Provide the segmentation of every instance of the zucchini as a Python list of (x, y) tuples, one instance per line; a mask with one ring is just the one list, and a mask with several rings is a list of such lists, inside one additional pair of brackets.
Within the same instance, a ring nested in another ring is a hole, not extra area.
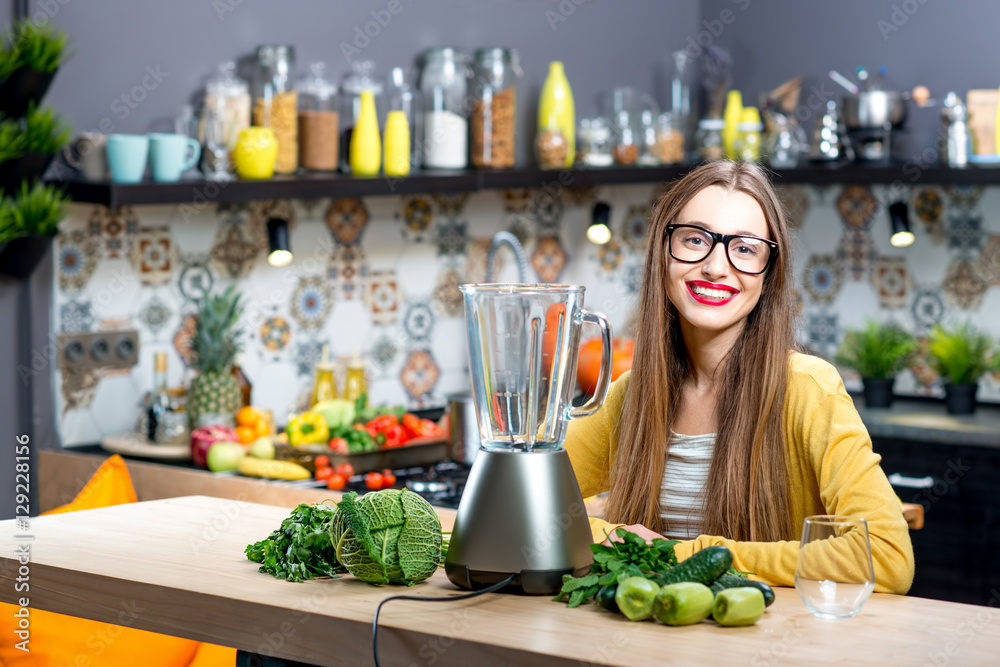
[(775, 597), (774, 592), (770, 586), (765, 583), (742, 578), (728, 574), (723, 574), (712, 584), (711, 588), (716, 594), (722, 590), (730, 588), (747, 587), (751, 587), (759, 589), (763, 594), (765, 602), (765, 606), (770, 606), (774, 601)]
[(654, 581), (660, 586), (686, 581), (701, 583), (708, 586), (729, 570), (732, 565), (733, 557), (729, 549), (724, 546), (710, 546), (696, 553), (658, 577)]

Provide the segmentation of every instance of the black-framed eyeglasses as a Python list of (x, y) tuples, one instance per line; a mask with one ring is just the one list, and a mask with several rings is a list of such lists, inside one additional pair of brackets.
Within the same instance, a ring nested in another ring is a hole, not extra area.
[(708, 257), (714, 249), (715, 245), (720, 243), (724, 245), (728, 261), (735, 270), (745, 274), (756, 275), (764, 273), (778, 254), (778, 243), (755, 236), (719, 234), (695, 225), (679, 224), (672, 224), (665, 227), (669, 237), (669, 251), (672, 258), (683, 263), (698, 263)]

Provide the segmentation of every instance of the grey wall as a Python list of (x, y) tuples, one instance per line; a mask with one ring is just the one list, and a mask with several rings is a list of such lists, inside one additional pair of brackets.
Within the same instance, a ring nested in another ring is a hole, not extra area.
[[(46, 99), (79, 131), (96, 130), (105, 118), (117, 132), (144, 132), (172, 127), (173, 116), (197, 93), (218, 62), (249, 56), (260, 43), (294, 43), (300, 72), (313, 60), (324, 60), (337, 80), (349, 68), (339, 44), (353, 44), (356, 27), (364, 30), (374, 11), (385, 21), (390, 0), (360, 3), (347, 0), (171, 0), (167, 2), (134, 2), (130, 0), (36, 0), (30, 4), (32, 16), (48, 18), (71, 36), (74, 55), (60, 70)], [(579, 115), (595, 113), (597, 92), (619, 85), (632, 85), (662, 97), (671, 49), (681, 48), (697, 24), (699, 0), (398, 0), (400, 9), (362, 51), (361, 57), (374, 60), (383, 74), (395, 65), (410, 67), (419, 51), (435, 45), (453, 45), (469, 49), (494, 44), (519, 49), (525, 75), (518, 92), (521, 122), (534, 123), (537, 96), (550, 60), (565, 60)], [(36, 447), (57, 447), (51, 372), (43, 372), (25, 384), (16, 373), (18, 363), (30, 367), (33, 350), (46, 351), (53, 284), (51, 258), (39, 268), (31, 282), (31, 323), (19, 313), (25, 288), (0, 281), (0, 446), (0, 519), (14, 516), (14, 437), (29, 432)], [(145, 83), (144, 99), (129, 109), (119, 99)], [(0, 16), (5, 23), (13, 14), (14, 0), (0, 0)], [(528, 159), (531, 133), (523, 132), (519, 160)], [(162, 73), (160, 82), (149, 75), (150, 69)]]
[[(213, 72), (217, 62), (250, 55), (259, 43), (286, 43), (296, 45), (298, 71), (305, 72), (310, 61), (323, 60), (336, 80), (350, 68), (339, 45), (354, 43), (356, 29), (364, 30), (374, 11), (391, 19), (361, 52), (361, 58), (373, 59), (383, 75), (393, 66), (410, 67), (419, 52), (430, 46), (455, 45), (470, 50), (480, 46), (501, 45), (519, 49), (525, 76), (519, 91), (520, 122), (534, 122), (537, 95), (551, 60), (564, 60), (578, 106), (578, 115), (595, 113), (594, 99), (598, 92), (619, 85), (631, 85), (660, 94), (670, 51), (681, 47), (698, 20), (698, 0), (405, 0), (398, 0), (400, 11), (394, 16), (385, 11), (391, 0), (364, 2), (344, 0), (285, 0), (279, 3), (262, 0), (173, 0), (169, 2), (134, 2), (127, 0), (69, 1), (53, 19), (71, 35), (76, 53), (55, 79), (48, 101), (68, 116), (78, 130), (95, 130), (105, 118), (120, 132), (144, 132), (171, 126), (171, 119)], [(158, 69), (166, 75), (133, 110), (115, 102), (138, 85), (153, 83), (146, 68)], [(528, 143), (523, 144), (521, 158), (527, 158)], [(531, 133), (519, 133), (529, 143)]]
[[(702, 22), (717, 19), (726, 8), (734, 12), (735, 18), (714, 41), (731, 51), (735, 61), (735, 86), (743, 91), (744, 100), (756, 101), (758, 92), (769, 90), (798, 75), (806, 76), (804, 92), (808, 93), (813, 86), (839, 98), (844, 91), (826, 76), (832, 68), (852, 78), (859, 64), (872, 71), (884, 64), (888, 69), (885, 87), (906, 91), (921, 83), (929, 87), (933, 97), (941, 97), (951, 89), (963, 96), (969, 88), (994, 88), (1000, 85), (1000, 71), (995, 64), (996, 26), (1000, 20), (1000, 4), (994, 0), (743, 0), (701, 0)], [(907, 132), (899, 137), (897, 157), (908, 159), (932, 144), (940, 122), (939, 109), (915, 109), (911, 105)]]

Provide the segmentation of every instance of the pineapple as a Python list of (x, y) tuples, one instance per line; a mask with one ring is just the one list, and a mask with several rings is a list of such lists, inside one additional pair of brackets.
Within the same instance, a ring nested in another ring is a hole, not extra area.
[(197, 427), (199, 417), (204, 414), (217, 414), (231, 416), (241, 407), (241, 393), (236, 377), (231, 373), (234, 360), (241, 347), (238, 338), (242, 332), (235, 327), (242, 313), (241, 294), (231, 285), (221, 294), (209, 294), (200, 302), (194, 336), (192, 340), (193, 362), (198, 374), (192, 381), (188, 390), (187, 407), (193, 428)]

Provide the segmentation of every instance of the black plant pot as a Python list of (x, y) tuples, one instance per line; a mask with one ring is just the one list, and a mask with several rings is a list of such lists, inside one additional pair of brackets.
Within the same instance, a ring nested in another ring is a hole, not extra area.
[(13, 239), (0, 249), (0, 275), (22, 280), (30, 276), (45, 256), (52, 244), (54, 236), (29, 236)]
[(30, 104), (38, 105), (44, 97), (58, 70), (53, 72), (42, 72), (26, 67), (22, 67), (11, 74), (0, 86), (0, 109), (6, 117), (20, 118), (25, 116)]
[(867, 408), (886, 408), (891, 407), (893, 400), (893, 394), (894, 378), (862, 378), (865, 403)]
[(15, 197), (20, 188), (22, 178), (24, 157), (20, 157), (15, 159), (5, 161), (0, 164), (0, 189), (5, 194), (9, 196)]
[(944, 385), (945, 393), (946, 410), (948, 414), (964, 415), (973, 414), (976, 408), (976, 394), (978, 387), (978, 383), (957, 385), (948, 383)]
[(16, 197), (20, 191), (22, 182), (27, 181), (30, 188), (36, 181), (39, 181), (54, 159), (55, 155), (50, 155), (38, 153), (27, 153), (19, 158), (0, 163), (0, 189), (9, 196)]

